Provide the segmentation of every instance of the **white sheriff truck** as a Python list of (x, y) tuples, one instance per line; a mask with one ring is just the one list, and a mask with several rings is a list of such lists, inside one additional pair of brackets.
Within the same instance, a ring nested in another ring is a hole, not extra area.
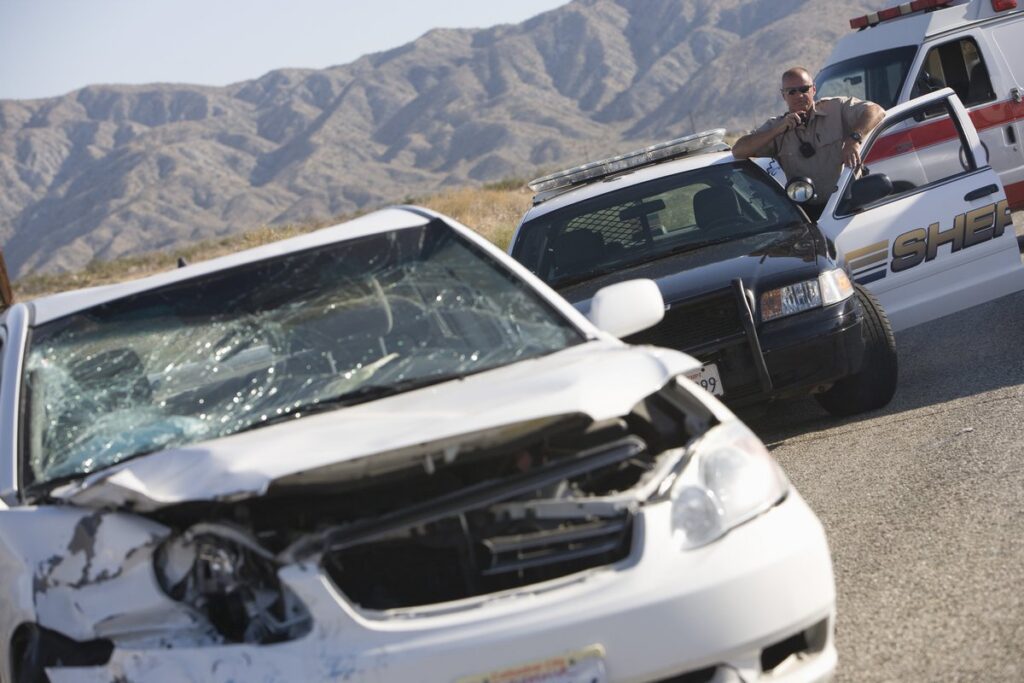
[[(887, 109), (946, 86), (952, 88), (962, 102), (978, 132), (990, 165), (999, 174), (1012, 210), (1024, 209), (1024, 102), (1024, 5), (1018, 0), (916, 0), (850, 19), (854, 31), (840, 40), (815, 79), (817, 97), (848, 95), (873, 101)], [(945, 156), (953, 166), (957, 163), (957, 129), (943, 107), (921, 113), (903, 126), (889, 130), (865, 159), (870, 168), (888, 169), (916, 155)]]

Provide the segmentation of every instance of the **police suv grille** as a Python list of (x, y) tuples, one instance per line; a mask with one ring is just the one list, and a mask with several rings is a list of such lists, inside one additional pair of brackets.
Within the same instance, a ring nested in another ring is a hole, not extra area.
[(735, 295), (731, 289), (725, 289), (697, 298), (673, 303), (661, 323), (656, 326), (625, 338), (626, 342), (633, 344), (648, 344), (689, 351), (704, 347), (719, 340), (744, 334), (743, 328)]

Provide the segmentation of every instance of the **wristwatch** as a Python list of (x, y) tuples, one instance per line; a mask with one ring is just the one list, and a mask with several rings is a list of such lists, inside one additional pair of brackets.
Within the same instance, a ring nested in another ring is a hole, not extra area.
[(862, 139), (862, 135), (858, 132), (854, 130), (848, 137), (856, 142), (861, 143), (863, 138)]

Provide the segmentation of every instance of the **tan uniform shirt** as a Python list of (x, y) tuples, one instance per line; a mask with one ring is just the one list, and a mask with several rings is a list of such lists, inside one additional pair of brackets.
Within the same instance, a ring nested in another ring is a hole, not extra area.
[[(842, 167), (842, 144), (854, 130), (854, 125), (868, 105), (865, 101), (850, 97), (834, 97), (816, 101), (814, 110), (807, 124), (790, 130), (774, 138), (771, 142), (754, 152), (753, 156), (771, 157), (777, 160), (789, 180), (801, 176), (810, 178), (815, 183), (816, 197), (812, 204), (823, 205), (835, 190)], [(755, 132), (766, 131), (778, 126), (785, 115), (771, 118)], [(805, 157), (799, 150), (804, 141), (809, 142), (816, 152), (812, 157)]]

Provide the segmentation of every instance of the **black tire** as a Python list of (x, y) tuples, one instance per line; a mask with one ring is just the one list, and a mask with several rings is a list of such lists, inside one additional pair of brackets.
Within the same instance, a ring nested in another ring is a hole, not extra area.
[(881, 408), (889, 403), (896, 390), (898, 369), (894, 335), (889, 320), (876, 298), (863, 287), (855, 284), (856, 294), (863, 311), (862, 333), (865, 344), (863, 361), (860, 370), (855, 374), (839, 380), (828, 390), (815, 396), (820, 405), (833, 416), (847, 416)]

